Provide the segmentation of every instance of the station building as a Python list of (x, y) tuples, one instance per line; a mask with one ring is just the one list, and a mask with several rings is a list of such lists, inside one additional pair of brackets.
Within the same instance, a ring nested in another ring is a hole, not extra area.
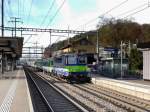
[(16, 67), (16, 63), (22, 55), (23, 39), (22, 37), (0, 37), (0, 72), (3, 73), (6, 71), (14, 70)]

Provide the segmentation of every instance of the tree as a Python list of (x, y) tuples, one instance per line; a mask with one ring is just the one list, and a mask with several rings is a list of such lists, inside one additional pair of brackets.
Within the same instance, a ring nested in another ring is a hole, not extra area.
[(143, 60), (142, 53), (136, 49), (131, 49), (130, 57), (129, 58), (129, 63), (130, 61), (129, 65), (131, 70), (141, 70), (143, 66)]

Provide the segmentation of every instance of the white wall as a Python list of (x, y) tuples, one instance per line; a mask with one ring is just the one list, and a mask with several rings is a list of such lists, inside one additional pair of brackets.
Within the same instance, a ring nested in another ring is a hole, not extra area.
[(143, 79), (150, 80), (150, 50), (146, 51), (143, 51)]

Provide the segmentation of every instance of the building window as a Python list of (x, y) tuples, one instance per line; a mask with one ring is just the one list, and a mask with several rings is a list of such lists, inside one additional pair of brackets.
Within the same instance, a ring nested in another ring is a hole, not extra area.
[(80, 45), (88, 45), (88, 44), (85, 40), (81, 40), (83, 41), (80, 41)]

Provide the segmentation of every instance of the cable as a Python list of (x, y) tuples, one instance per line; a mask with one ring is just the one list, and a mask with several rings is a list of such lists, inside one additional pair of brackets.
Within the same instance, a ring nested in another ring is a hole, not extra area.
[(20, 1), (18, 0), (18, 18), (19, 16), (20, 5), (19, 7), (20, 4)]
[(99, 19), (100, 16), (104, 16), (105, 15), (118, 8), (130, 0), (126, 0), (122, 2), (112, 8), (99, 16), (95, 18), (94, 18), (91, 20), (82, 25), (80, 25), (80, 26), (75, 29), (77, 29), (82, 26), (84, 26), (98, 19)]
[(28, 12), (26, 8), (25, 9), (25, 4), (27, 4), (27, 0), (24, 0), (23, 6), (23, 10), (24, 18), (25, 19), (27, 20)]
[(6, 2), (4, 1), (5, 6), (7, 15), (10, 17), (11, 17), (11, 14), (9, 10)]
[(52, 23), (54, 19), (57, 15), (63, 6), (66, 1), (67, 0), (64, 0), (54, 15), (50, 20), (47, 26), (46, 27), (46, 28)]
[(136, 7), (137, 8), (132, 9), (118, 15), (117, 17), (119, 17), (123, 15), (125, 15), (138, 9), (143, 7), (147, 5), (147, 3), (145, 3), (141, 5)]
[(27, 23), (29, 23), (31, 11), (32, 10), (33, 0), (31, 2), (31, 4), (28, 17), (27, 19)]
[(58, 36), (54, 43), (57, 43), (60, 39), (60, 37), (67, 37), (69, 36), (61, 35), (59, 36), (58, 34)]
[(104, 16), (109, 13), (113, 10), (117, 9), (118, 8), (130, 0), (126, 0), (122, 2), (109, 10), (103, 14), (101, 15)]
[(8, 0), (7, 4), (8, 2), (8, 4), (11, 17), (13, 17), (13, 14), (11, 6), (11, 2), (12, 1)]
[(53, 1), (48, 10), (48, 11), (40, 25), (41, 26), (44, 24), (46, 19), (51, 11), (56, 0), (53, 0)]
[(23, 5), (22, 0), (20, 2), (20, 18), (24, 19), (23, 18)]
[(22, 9), (23, 9), (22, 11), (23, 15), (22, 13), (22, 18), (24, 18), (25, 12), (24, 5), (25, 5), (25, 0), (24, 1), (23, 3), (22, 1), (23, 4)]
[(53, 17), (51, 18), (49, 22), (45, 28), (46, 29), (52, 22), (59, 12), (63, 6), (66, 1), (67, 0), (64, 0), (60, 6), (57, 10)]
[(29, 41), (32, 36), (33, 35), (30, 35), (23, 44), (24, 45)]
[(137, 11), (130, 14), (123, 18), (124, 19), (125, 19), (131, 16), (143, 11), (149, 8), (149, 6), (148, 6), (146, 7), (145, 7)]
[(6, 12), (7, 16), (4, 15), (6, 20), (5, 19), (5, 23), (7, 21), (8, 24), (8, 21), (11, 16), (11, 14), (9, 10), (6, 2), (4, 1)]

